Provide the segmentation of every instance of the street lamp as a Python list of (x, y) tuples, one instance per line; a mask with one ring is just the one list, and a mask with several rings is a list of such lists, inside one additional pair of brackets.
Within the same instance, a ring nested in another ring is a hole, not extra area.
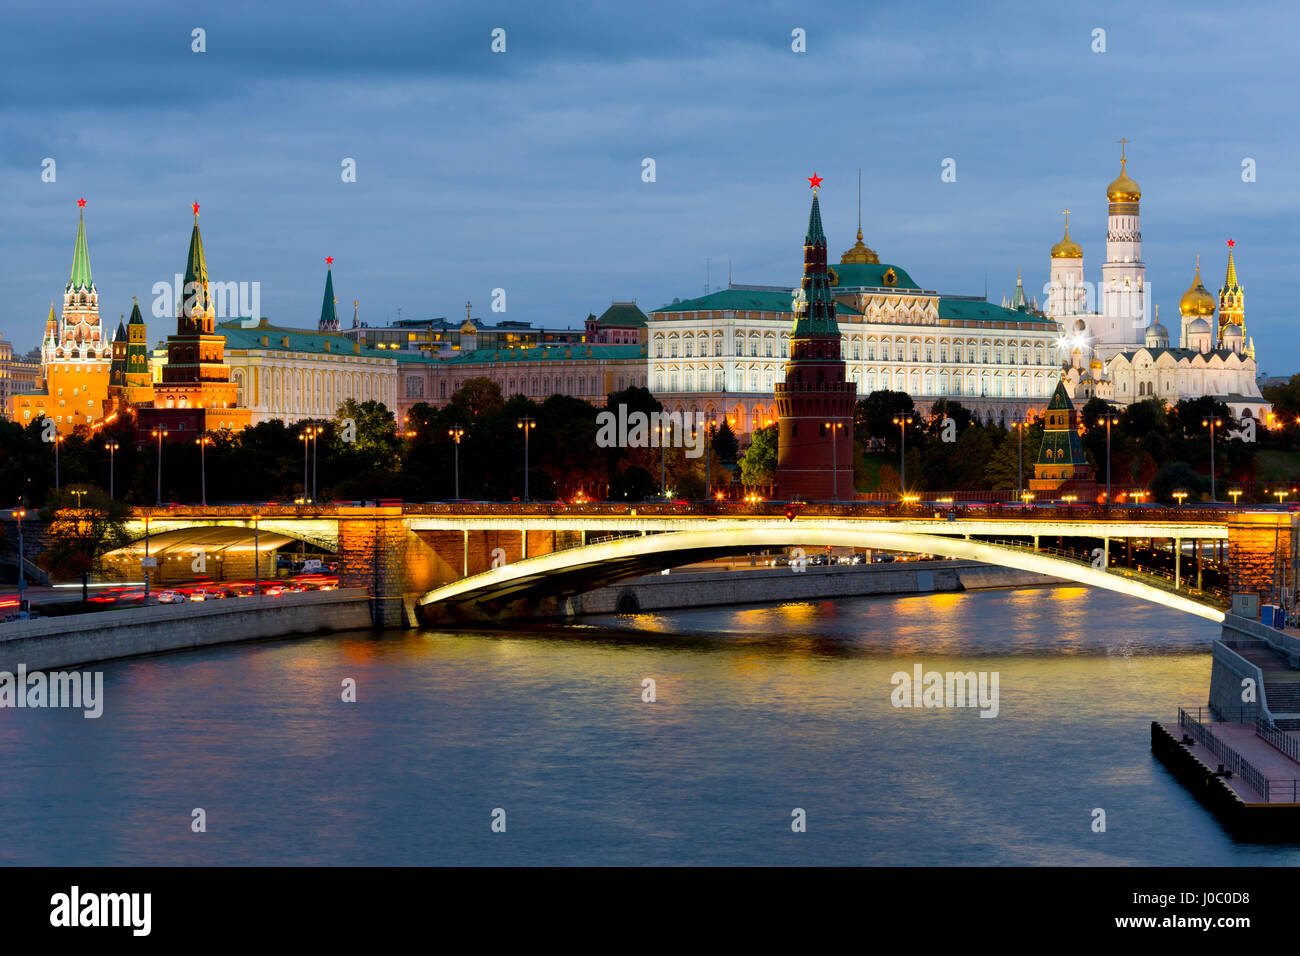
[(913, 418), (909, 415), (895, 416), (892, 422), (900, 427), (900, 487), (906, 489), (905, 476), (905, 427), (913, 422)]
[(1184, 491), (1175, 491), (1172, 496), (1177, 500), (1179, 506), (1182, 506), (1186, 498), (1188, 497), (1188, 493)]
[(530, 501), (529, 488), (529, 434), (536, 426), (536, 420), (529, 416), (524, 416), (517, 420), (517, 427), (523, 430), (525, 441), (524, 495), (524, 501)]
[(1017, 479), (1017, 491), (1018, 495), (1022, 495), (1023, 483), (1023, 432), (1028, 423), (1022, 420), (1011, 424), (1017, 430), (1018, 438)]
[(1215, 428), (1221, 424), (1220, 418), (1208, 418), (1203, 420), (1203, 426), (1209, 426), (1210, 430), (1211, 472), (1211, 499), (1214, 503), (1217, 499), (1215, 488)]
[(830, 428), (832, 434), (833, 468), (832, 483), (833, 487), (832, 496), (833, 503), (837, 503), (838, 499), (838, 472), (837, 457), (838, 431), (844, 428), (843, 423), (837, 422), (836, 423), (826, 422), (826, 427)]
[(311, 436), (312, 446), (312, 501), (316, 502), (318, 498), (317, 463), (317, 450), (319, 437), (324, 430), (323, 426), (313, 426), (308, 429)]
[(22, 521), (26, 513), (25, 509), (17, 509), (11, 512), (17, 523), (19, 543), (18, 581), (17, 585), (20, 611), (23, 592), (25, 588), (24, 557), (24, 551)]
[(1278, 498), (1279, 504), (1283, 503), (1288, 496), (1290, 492), (1285, 490), (1271, 492), (1273, 495)]
[(55, 486), (57, 492), (60, 488), (59, 467), (59, 446), (64, 439), (64, 436), (55, 434), (52, 439), (54, 447), (55, 481)]
[(1020, 498), (1025, 505), (1029, 505), (1035, 498), (1034, 494), (1027, 491), (1021, 492)]
[(114, 491), (115, 469), (114, 465), (115, 453), (120, 447), (119, 443), (115, 441), (110, 441), (105, 444), (106, 451), (108, 449), (110, 456), (110, 498), (114, 497)]
[(661, 425), (655, 425), (656, 438), (661, 450), (661, 497), (667, 500), (666, 477), (666, 444), (669, 437), (665, 433), (670, 427)]
[(1228, 493), (1230, 497), (1232, 497), (1234, 505), (1238, 505), (1238, 499), (1244, 493), (1239, 489), (1231, 489)]
[(157, 438), (157, 497), (156, 504), (161, 506), (162, 502), (161, 495), (162, 448), (162, 439), (167, 436), (168, 432), (165, 428), (155, 428), (151, 434)]
[(308, 481), (308, 450), (310, 439), (310, 426), (302, 431), (298, 437), (304, 442), (304, 470), (303, 493), (302, 497), (304, 503), (309, 503), (310, 487)]
[(1108, 507), (1111, 502), (1111, 426), (1119, 424), (1119, 418), (1107, 413), (1104, 417), (1104, 421), (1106, 428), (1106, 502)]
[(213, 440), (205, 434), (195, 439), (196, 444), (200, 446), (201, 470), (201, 506), (207, 507), (206, 494), (206, 475), (205, 448), (213, 443)]
[(706, 475), (706, 501), (711, 495), (711, 464), (710, 441), (715, 419), (715, 412), (711, 410), (707, 414), (705, 441)]
[(455, 443), (454, 456), (454, 499), (460, 500), (459, 487), (459, 466), (458, 459), (460, 442), (465, 433), (464, 428), (458, 425), (450, 429), (448, 433)]
[(260, 515), (253, 515), (254, 531), (254, 545), (253, 554), (254, 576), (254, 596), (258, 596), (258, 590), (260, 582), (260, 561), (259, 538), (259, 529)]

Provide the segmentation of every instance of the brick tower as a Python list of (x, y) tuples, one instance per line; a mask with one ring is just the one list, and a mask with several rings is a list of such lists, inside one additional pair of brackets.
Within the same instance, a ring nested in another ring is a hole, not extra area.
[(818, 192), (820, 177), (809, 178), (814, 192), (804, 250), (804, 270), (800, 289), (795, 294), (793, 331), (784, 382), (775, 386), (779, 423), (777, 491), (781, 497), (814, 500), (853, 500), (853, 412), (857, 386), (845, 380), (845, 365), (841, 353), (841, 339), (827, 269), (827, 245), (820, 214)]

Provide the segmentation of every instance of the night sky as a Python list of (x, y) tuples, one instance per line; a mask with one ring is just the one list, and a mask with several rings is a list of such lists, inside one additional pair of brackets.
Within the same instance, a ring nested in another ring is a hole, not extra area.
[[(741, 283), (797, 285), (812, 173), (823, 175), (822, 211), (834, 258), (855, 241), (858, 167), (862, 169), (865, 242), (929, 290), (1000, 297), (1013, 291), (1018, 267), (1039, 299), (1066, 206), (1089, 280), (1097, 280), (1104, 247), (1107, 183), (1119, 173), (1119, 138), (1129, 139), (1129, 172), (1142, 186), (1142, 227), (1149, 286), (1172, 333), (1199, 252), (1207, 287), (1217, 293), (1232, 237), (1261, 369), (1278, 376), (1300, 367), (1300, 346), (1291, 330), (1297, 209), (1295, 8), (1287, 4), (1111, 4), (743, 3), (471, 4), (452, 11), (439, 4), (247, 3), (6, 6), (0, 43), (0, 274), (5, 285), (0, 330), (21, 352), (38, 343), (50, 299), (58, 301), (71, 266), (78, 198), (84, 196), (91, 259), (106, 325), (184, 267), (194, 200), (198, 200), (211, 279), (261, 283), (262, 313), (278, 325), (315, 326), (329, 254), (344, 325), (359, 298), (361, 319), (375, 325), (398, 318), (461, 317), (468, 298), (476, 316), (564, 327), (633, 297), (645, 310), (704, 292), (710, 258), (712, 286)], [(507, 313), (490, 312), (491, 290), (505, 288)], [(806, 30), (807, 53), (791, 52), (793, 29)], [(494, 27), (506, 29), (506, 53), (491, 52)], [(205, 29), (207, 53), (191, 52), (194, 28)], [(356, 160), (357, 182), (341, 181), (343, 159)], [(940, 181), (944, 158), (956, 160), (956, 182)], [(172, 331), (172, 322), (150, 319), (152, 340)], [(657, 182), (642, 182), (643, 158), (655, 159)], [(42, 182), (44, 158), (56, 160), (57, 181)], [(1243, 159), (1255, 160), (1257, 182), (1242, 182)], [(1105, 29), (1106, 53), (1092, 52), (1094, 29)]]

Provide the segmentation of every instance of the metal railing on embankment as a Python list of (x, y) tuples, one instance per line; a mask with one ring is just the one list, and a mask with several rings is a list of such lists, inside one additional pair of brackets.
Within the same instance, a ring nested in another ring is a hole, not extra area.
[[(1269, 778), (1262, 772), (1209, 729), (1199, 718), (1203, 712), (1198, 708), (1198, 717), (1193, 717), (1183, 708), (1179, 708), (1179, 726), (1186, 733), (1190, 732), (1191, 736), (1218, 759), (1221, 769), (1239, 777), (1263, 797), (1265, 803), (1300, 803), (1300, 778)], [(1259, 722), (1256, 718), (1256, 733), (1260, 736)]]

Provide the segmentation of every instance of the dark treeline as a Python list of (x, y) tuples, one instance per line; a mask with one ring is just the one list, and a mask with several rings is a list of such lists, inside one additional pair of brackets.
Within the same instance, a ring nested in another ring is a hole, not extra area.
[[(635, 447), (598, 441), (600, 407), (558, 394), (538, 403), (521, 396), (506, 399), (492, 380), (470, 380), (440, 409), (419, 403), (400, 424), (382, 403), (348, 401), (332, 419), (293, 423), (266, 421), (238, 433), (214, 433), (205, 449), (208, 501), (293, 501), (311, 496), (314, 481), (319, 501), (394, 498), (417, 501), (455, 497), (456, 430), (462, 433), (459, 449), (460, 498), (510, 501), (524, 496), (525, 418), (535, 423), (528, 433), (529, 493), (533, 499), (647, 500), (666, 492), (673, 498), (700, 499), (710, 487), (737, 496), (742, 488), (769, 495), (776, 480), (777, 426), (757, 430), (746, 454), (737, 462), (737, 440), (725, 419), (709, 435), (707, 460), (701, 446), (694, 453), (679, 439), (662, 452), (654, 438)], [(861, 491), (900, 492), (899, 446), (905, 437), (907, 491), (1014, 490), (1019, 476), (1027, 487), (1043, 436), (1042, 422), (1030, 421), (1019, 437), (1015, 426), (981, 422), (958, 402), (940, 401), (923, 417), (905, 392), (876, 391), (858, 401), (854, 414), (856, 488)], [(1289, 419), (1286, 429), (1259, 429), (1253, 443), (1234, 430), (1228, 408), (1212, 398), (1185, 400), (1170, 408), (1155, 398), (1117, 410), (1095, 398), (1080, 409), (1084, 446), (1099, 482), (1105, 482), (1106, 414), (1118, 419), (1111, 429), (1111, 477), (1116, 486), (1146, 485), (1160, 501), (1183, 489), (1193, 501), (1209, 493), (1209, 417), (1223, 423), (1214, 431), (1220, 498), (1231, 482), (1249, 482), (1260, 476), (1255, 454), (1263, 441), (1292, 450), (1300, 440), (1300, 381), (1269, 397)], [(125, 417), (89, 435), (83, 431), (61, 440), (58, 450), (58, 484), (112, 490), (114, 499), (133, 504), (200, 501), (200, 448), (196, 442), (163, 441), (160, 495), (157, 442), (148, 436), (139, 442), (132, 419)], [(55, 486), (55, 450), (38, 423), (0, 422), (0, 504), (41, 508)], [(608, 395), (608, 408), (655, 415), (663, 406), (643, 387)], [(318, 438), (303, 441), (309, 429), (319, 429)]]

